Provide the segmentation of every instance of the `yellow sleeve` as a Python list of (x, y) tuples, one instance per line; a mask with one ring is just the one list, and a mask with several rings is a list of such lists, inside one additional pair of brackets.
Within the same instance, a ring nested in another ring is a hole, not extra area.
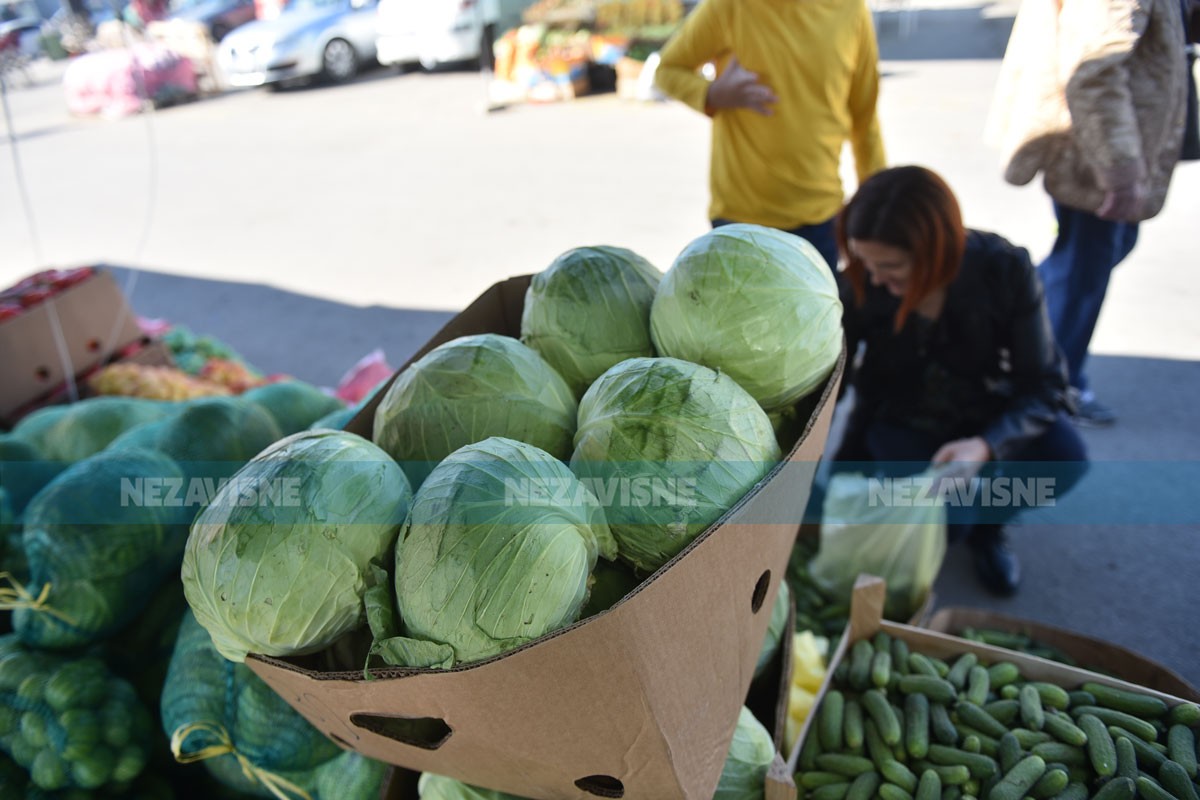
[(852, 122), (851, 131), (851, 142), (859, 184), (886, 167), (886, 159), (877, 112), (877, 104), (879, 85), (878, 50), (871, 13), (867, 5), (863, 3), (860, 17), (859, 58), (850, 88), (849, 107)]
[(709, 82), (697, 72), (703, 64), (717, 59), (726, 53), (729, 47), (724, 34), (730, 29), (724, 17), (727, 4), (724, 0), (704, 0), (690, 14), (660, 52), (660, 62), (655, 73), (655, 82), (658, 88), (666, 94), (703, 113), (705, 109)]

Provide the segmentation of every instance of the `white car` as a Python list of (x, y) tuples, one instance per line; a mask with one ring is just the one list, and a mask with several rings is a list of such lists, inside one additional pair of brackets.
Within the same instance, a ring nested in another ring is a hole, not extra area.
[(507, 30), (520, 24), (522, 11), (531, 4), (531, 0), (379, 0), (378, 19), (378, 60), (385, 65), (418, 63), (428, 70), (443, 64), (462, 62), (478, 62), (490, 50), (493, 40)]
[(360, 67), (374, 59), (376, 54), (376, 15), (378, 0), (290, 0), (279, 15), (273, 19), (252, 21), (233, 30), (220, 43), (217, 53), (218, 66), (231, 86), (257, 86), (295, 79), (319, 77), (335, 83), (346, 81), (356, 75)]

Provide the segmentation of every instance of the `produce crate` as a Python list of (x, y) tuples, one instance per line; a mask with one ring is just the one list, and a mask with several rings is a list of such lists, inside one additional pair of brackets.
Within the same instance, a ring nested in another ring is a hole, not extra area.
[[(613, 608), (492, 659), (445, 670), (379, 669), (366, 681), (360, 671), (333, 673), (313, 669), (311, 661), (250, 656), (246, 663), (315, 726), (339, 743), (377, 760), (419, 771), (429, 771), (538, 800), (619, 796), (631, 800), (711, 800), (748, 686), (826, 440), (845, 363), (844, 350), (832, 375), (813, 399), (804, 434), (783, 462), (708, 530)], [(518, 336), (529, 275), (497, 283), (442, 329), (415, 357), (459, 336), (489, 332)], [(382, 391), (346, 428), (369, 437)]]
[(143, 338), (135, 316), (110, 271), (98, 267), (90, 277), (47, 297), (13, 317), (0, 321), (0, 405), (0, 420), (10, 425), (18, 416), (18, 412), (32, 407), (63, 387), (70, 371), (80, 375), (103, 363)]
[(1200, 692), (1174, 671), (1144, 656), (1119, 645), (1060, 628), (981, 609), (958, 607), (949, 607), (938, 610), (923, 623), (922, 627), (956, 636), (961, 635), (966, 628), (987, 629), (1022, 635), (1059, 650), (1083, 668), (1112, 674), (1128, 682), (1191, 700), (1200, 700)]
[(887, 590), (882, 579), (864, 574), (856, 583), (849, 627), (828, 665), (828, 671), (814, 706), (785, 765), (773, 772), (768, 778), (788, 787), (788, 791), (776, 796), (794, 799), (796, 790), (794, 779), (802, 747), (807, 736), (813, 733), (820, 707), (833, 682), (836, 669), (848, 656), (851, 646), (859, 640), (872, 638), (880, 630), (907, 643), (912, 651), (947, 660), (968, 652), (976, 654), (983, 665), (1004, 661), (1016, 664), (1025, 680), (1047, 682), (1072, 691), (1086, 681), (1157, 697), (1172, 706), (1185, 702), (1183, 698), (1093, 672), (1018, 652), (948, 635), (934, 630), (888, 622), (881, 617)]

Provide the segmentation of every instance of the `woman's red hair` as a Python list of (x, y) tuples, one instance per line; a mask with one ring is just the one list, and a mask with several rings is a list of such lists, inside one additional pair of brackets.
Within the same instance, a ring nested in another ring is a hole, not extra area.
[(846, 261), (844, 271), (853, 289), (857, 303), (862, 305), (866, 288), (866, 268), (848, 249), (849, 240), (869, 241), (903, 249), (912, 255), (912, 273), (895, 318), (895, 331), (902, 329), (909, 315), (923, 299), (932, 292), (949, 285), (957, 275), (964, 254), (966, 233), (957, 200), (946, 182), (934, 172), (919, 166), (905, 166), (883, 170), (866, 180), (836, 218), (836, 236), (838, 247)]

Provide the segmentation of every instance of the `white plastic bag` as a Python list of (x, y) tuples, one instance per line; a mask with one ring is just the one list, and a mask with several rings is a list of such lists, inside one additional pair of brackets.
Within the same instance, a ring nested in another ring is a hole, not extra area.
[(907, 620), (924, 601), (940, 570), (947, 548), (946, 511), (936, 492), (923, 491), (925, 487), (937, 487), (938, 474), (931, 471), (917, 476), (893, 479), (868, 477), (859, 473), (837, 473), (830, 480), (823, 505), (819, 552), (809, 565), (810, 574), (821, 587), (839, 597), (849, 597), (856, 577), (862, 572), (886, 579), (888, 596), (885, 613), (889, 618)]

